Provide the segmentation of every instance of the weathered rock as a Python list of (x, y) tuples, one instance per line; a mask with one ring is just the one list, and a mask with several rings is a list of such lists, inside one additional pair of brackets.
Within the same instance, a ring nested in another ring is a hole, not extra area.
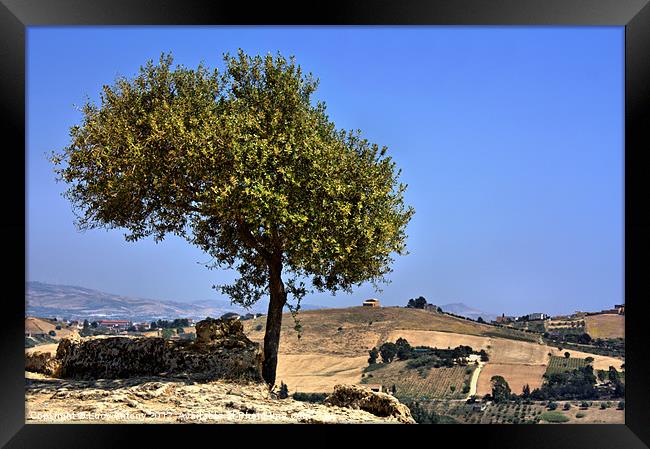
[(57, 377), (60, 369), (60, 361), (55, 358), (51, 353), (36, 352), (26, 353), (25, 368), (28, 371), (43, 373), (50, 376)]
[(45, 376), (28, 373), (25, 386), (26, 416), (27, 423), (251, 423), (366, 423), (401, 424), (397, 419), (390, 417), (379, 417), (365, 411), (297, 401), (290, 398), (282, 400), (273, 400), (268, 388), (264, 383), (249, 383), (220, 380), (205, 382), (195, 382), (185, 379), (149, 377), (125, 379), (84, 380), (42, 378)]
[(403, 423), (415, 423), (407, 406), (401, 403), (394, 397), (385, 393), (375, 392), (365, 387), (357, 385), (336, 385), (333, 392), (325, 401), (326, 404), (336, 406), (363, 410), (380, 417), (392, 417)]
[(244, 332), (242, 323), (238, 320), (224, 319), (213, 319), (209, 317), (197, 323), (195, 327), (197, 336), (196, 345), (204, 345), (212, 347), (235, 348), (245, 348), (255, 343), (248, 339)]
[(262, 381), (261, 369), (262, 361), (262, 353), (258, 344), (253, 342), (246, 337), (240, 322), (228, 322), (211, 319), (197, 323), (197, 333), (201, 330), (201, 337), (194, 341), (168, 341), (158, 337), (145, 337), (139, 338), (117, 337), (78, 340), (62, 339), (58, 346), (55, 358), (46, 359), (43, 357), (27, 356), (27, 370), (62, 378), (87, 379), (113, 379), (149, 376), (184, 377), (200, 380), (225, 379), (232, 380)]

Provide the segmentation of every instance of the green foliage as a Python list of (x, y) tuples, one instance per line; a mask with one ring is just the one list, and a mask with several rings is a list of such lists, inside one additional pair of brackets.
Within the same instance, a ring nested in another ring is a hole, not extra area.
[[(211, 256), (208, 268), (236, 269), (240, 276), (231, 284), (214, 286), (236, 303), (248, 308), (264, 296), (270, 297), (265, 338), (263, 372), (266, 382), (274, 385), (283, 305), (289, 306), (300, 338), (301, 323), (295, 318), (302, 298), (310, 291), (351, 292), (353, 287), (370, 281), (376, 288), (392, 270), (393, 255), (407, 255), (405, 229), (415, 211), (403, 203), (406, 186), (399, 181), (400, 172), (384, 148), (363, 138), (360, 131), (338, 130), (326, 113), (325, 103), (313, 100), (319, 82), (301, 69), (294, 59), (279, 55), (249, 56), (240, 49), (236, 56), (225, 54), (223, 72), (201, 64), (195, 69), (173, 64), (173, 56), (162, 54), (157, 64), (149, 60), (134, 78), (119, 78), (111, 85), (104, 85), (99, 105), (89, 102), (82, 106), (82, 122), (70, 128), (71, 144), (51, 156), (58, 179), (69, 185), (64, 195), (72, 203), (78, 229), (124, 229), (127, 242), (152, 237), (157, 243), (171, 234), (185, 239)], [(297, 305), (287, 302), (290, 295)]]
[(571, 371), (575, 369), (583, 368), (589, 364), (586, 359), (578, 358), (565, 357), (551, 356), (547, 367), (546, 374), (549, 375), (555, 373), (559, 373)]
[(162, 338), (166, 339), (170, 339), (175, 333), (174, 329), (166, 328), (164, 329), (162, 329)]
[(409, 408), (412, 416), (415, 421), (419, 424), (437, 424), (441, 423), (441, 418), (435, 411), (427, 409), (421, 406), (419, 402), (413, 402), (406, 404)]
[(379, 347), (379, 352), (384, 363), (391, 363), (394, 358), (397, 354), (398, 346), (394, 343), (390, 342), (386, 342)]
[(425, 298), (421, 296), (413, 299), (409, 299), (408, 303), (407, 304), (407, 308), (413, 308), (424, 309), (424, 308), (427, 304), (427, 302)]
[(561, 400), (588, 399), (596, 397), (597, 393), (595, 389), (596, 378), (591, 365), (572, 370), (573, 371), (545, 373), (545, 381), (541, 388), (535, 390), (531, 393), (531, 397), (536, 400)]
[(157, 242), (170, 233), (183, 237), (213, 256), (213, 267), (236, 268), (241, 276), (235, 283), (219, 288), (236, 302), (248, 306), (268, 293), (270, 257), (279, 254), (287, 277), (286, 290), (298, 299), (306, 293), (302, 279), (308, 276), (317, 291), (347, 290), (366, 281), (379, 282), (390, 272), (391, 253), (405, 254), (405, 228), (414, 212), (402, 202), (406, 186), (398, 182), (399, 173), (385, 148), (369, 142), (357, 132), (337, 130), (326, 114), (325, 103), (312, 101), (319, 82), (310, 74), (305, 75), (294, 59), (279, 55), (249, 56), (240, 50), (236, 56), (224, 55), (225, 71), (212, 70), (201, 64), (195, 69), (173, 65), (172, 55), (162, 55), (157, 64), (149, 60), (133, 79), (119, 78), (111, 85), (104, 85), (99, 106), (89, 102), (82, 107), (83, 121), (70, 129), (71, 143), (62, 152), (51, 154), (57, 176), (70, 186), (65, 194), (75, 209), (79, 229), (125, 228), (130, 242), (152, 235)]
[(574, 416), (579, 419), (585, 417), (586, 415), (587, 414), (583, 412), (579, 412)]
[(257, 331), (261, 331), (264, 327), (262, 324), (258, 324), (255, 326), (255, 330)]
[(558, 405), (556, 404), (558, 403), (553, 402), (549, 402), (548, 407), (549, 410), (556, 410)]
[(511, 391), (509, 386), (506, 380), (501, 376), (493, 376), (490, 380), (492, 388), (492, 392), (491, 394), (493, 398), (496, 403), (509, 400), (511, 396)]
[(413, 349), (406, 339), (399, 337), (395, 343), (397, 347), (397, 351), (396, 355), (399, 360), (405, 360), (409, 359), (413, 357), (414, 353)]
[(386, 364), (382, 363), (376, 363), (372, 364), (369, 364), (369, 365), (365, 367), (364, 372), (367, 373), (378, 370), (386, 366)]
[(618, 410), (624, 410), (625, 408), (625, 401), (619, 401), (617, 407)]
[(379, 352), (376, 347), (373, 347), (369, 352), (369, 357), (368, 361), (369, 365), (375, 364), (379, 355)]
[(546, 421), (550, 423), (563, 423), (569, 421), (569, 419), (567, 416), (560, 412), (554, 411), (547, 411), (549, 412), (545, 412), (540, 415), (540, 419)]
[(411, 369), (426, 368), (424, 369), (436, 368), (440, 367), (441, 363), (440, 358), (434, 355), (425, 355), (411, 359), (407, 363), (407, 367)]

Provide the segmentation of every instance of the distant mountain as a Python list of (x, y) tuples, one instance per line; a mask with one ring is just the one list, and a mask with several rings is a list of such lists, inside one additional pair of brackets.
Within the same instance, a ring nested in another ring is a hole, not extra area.
[(50, 284), (39, 282), (26, 282), (26, 315), (42, 317), (57, 317), (75, 319), (98, 319), (105, 318), (144, 321), (159, 319), (185, 318), (202, 319), (207, 316), (218, 317), (227, 312), (245, 313), (250, 312), (264, 313), (263, 308), (255, 307), (249, 310), (233, 305), (229, 301), (220, 299), (198, 301), (191, 303), (140, 298), (118, 295), (76, 286)]
[(462, 303), (449, 303), (451, 304), (440, 305), (440, 306), (444, 312), (449, 312), (461, 316), (469, 318), (476, 320), (479, 317), (488, 322), (496, 319), (497, 315), (493, 313), (483, 311), (478, 309), (472, 308)]

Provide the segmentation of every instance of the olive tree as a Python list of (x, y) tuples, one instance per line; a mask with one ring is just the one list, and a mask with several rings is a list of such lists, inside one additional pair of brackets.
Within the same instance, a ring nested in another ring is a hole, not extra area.
[(74, 207), (78, 229), (124, 228), (127, 242), (152, 237), (157, 243), (170, 234), (182, 237), (211, 256), (210, 268), (236, 269), (240, 277), (230, 285), (214, 286), (246, 308), (267, 295), (269, 300), (264, 347), (263, 378), (274, 386), (283, 309), (289, 296), (296, 301), (291, 310), (299, 308), (299, 300), (309, 291), (346, 291), (365, 282), (385, 282), (394, 256), (406, 254), (406, 226), (415, 211), (404, 204), (405, 185), (398, 180), (400, 172), (384, 148), (370, 142), (359, 133), (337, 129), (326, 113), (325, 103), (312, 100), (319, 81), (303, 71), (294, 59), (279, 55), (249, 56), (240, 50), (236, 56), (224, 54), (224, 70), (210, 69), (201, 63), (196, 69), (173, 65), (172, 56), (163, 54), (158, 62), (148, 61), (133, 78), (118, 77), (113, 84), (103, 86), (99, 105), (89, 101), (81, 107), (82, 122), (70, 128), (71, 144), (51, 156), (58, 178), (69, 184), (65, 194)]

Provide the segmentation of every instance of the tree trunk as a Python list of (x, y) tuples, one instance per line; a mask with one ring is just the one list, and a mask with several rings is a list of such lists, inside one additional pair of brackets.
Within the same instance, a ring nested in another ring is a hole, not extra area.
[(281, 256), (274, 255), (269, 267), (269, 279), (270, 299), (266, 323), (266, 328), (264, 340), (264, 358), (262, 370), (262, 374), (264, 379), (271, 389), (275, 385), (276, 373), (282, 318), (283, 308), (286, 302), (286, 294), (281, 277), (282, 265)]

